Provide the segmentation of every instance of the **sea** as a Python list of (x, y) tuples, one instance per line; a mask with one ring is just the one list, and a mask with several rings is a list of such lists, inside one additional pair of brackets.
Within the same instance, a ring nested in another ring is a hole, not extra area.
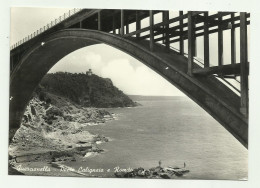
[(169, 97), (149, 96), (151, 97), (139, 96), (131, 96), (134, 100), (142, 105), (130, 108), (112, 108), (107, 110), (116, 115), (116, 119), (96, 126), (92, 126), (88, 129), (91, 133), (103, 135), (109, 138), (110, 142), (102, 143), (97, 146), (105, 151), (97, 155), (90, 155), (82, 161), (67, 164), (75, 168), (88, 169), (101, 169), (101, 171), (93, 172), (86, 170), (87, 175), (102, 177), (114, 177), (114, 172), (117, 171), (137, 168), (141, 167), (147, 169), (158, 166), (160, 160), (162, 167), (170, 166), (183, 168), (185, 162), (185, 168), (191, 171), (181, 177), (176, 177), (176, 179), (196, 179), (219, 180), (247, 180), (248, 176), (248, 150), (241, 144), (220, 124), (199, 106), (187, 97), (183, 96)]

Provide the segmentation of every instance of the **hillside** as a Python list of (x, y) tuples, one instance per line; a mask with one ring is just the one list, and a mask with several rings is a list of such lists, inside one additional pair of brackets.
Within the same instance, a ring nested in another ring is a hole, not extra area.
[(57, 72), (59, 73), (54, 73), (45, 75), (36, 91), (40, 98), (48, 98), (52, 100), (51, 96), (48, 94), (55, 94), (53, 95), (64, 97), (77, 104), (86, 107), (96, 107), (100, 108), (119, 107), (131, 107), (136, 106), (136, 103), (134, 102), (126, 95), (116, 87), (115, 87), (110, 79), (106, 78), (102, 78), (94, 74), (90, 76), (82, 73), (79, 74), (75, 73)]
[[(85, 156), (96, 155), (104, 151), (96, 145), (104, 142), (108, 142), (110, 139), (102, 135), (90, 133), (87, 128), (90, 126), (94, 126), (114, 119), (114, 115), (103, 109), (84, 107), (71, 103), (67, 98), (61, 97), (52, 94), (52, 99), (56, 99), (54, 103), (50, 103), (49, 98), (46, 101), (40, 100), (38, 96), (34, 93), (33, 97), (29, 102), (26, 108), (20, 127), (15, 134), (9, 146), (9, 174), (16, 174), (23, 173), (26, 175), (43, 175), (41, 171), (37, 172), (33, 171), (27, 171), (19, 170), (19, 166), (23, 166), (25, 168), (36, 168), (46, 166), (52, 170), (46, 175), (56, 175), (59, 169), (53, 167), (54, 164), (66, 161), (82, 161)], [(67, 176), (71, 176), (70, 172)]]
[[(134, 106), (138, 103), (134, 102), (120, 90), (114, 86), (111, 80), (102, 78), (95, 75), (77, 74), (58, 72), (60, 73), (49, 74), (45, 75), (41, 82), (34, 92), (31, 99), (28, 104), (24, 113), (20, 127), (14, 136), (9, 146), (9, 174), (16, 174), (20, 172), (19, 167), (22, 164), (25, 168), (48, 166), (52, 172), (48, 172), (48, 175), (56, 175), (59, 168), (55, 167), (65, 161), (83, 161), (85, 157), (96, 155), (104, 151), (97, 146), (97, 145), (103, 142), (108, 142), (110, 139), (102, 135), (90, 133), (88, 130), (90, 126), (101, 124), (114, 119), (115, 114), (111, 113), (102, 108), (111, 107), (125, 107)], [(42, 172), (38, 172), (22, 171), (25, 175), (42, 175)], [(68, 177), (74, 174), (67, 173)]]

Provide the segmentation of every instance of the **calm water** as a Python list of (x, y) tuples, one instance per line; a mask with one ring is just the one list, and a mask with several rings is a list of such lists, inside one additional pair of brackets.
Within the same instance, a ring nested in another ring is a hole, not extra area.
[[(137, 101), (143, 105), (135, 108), (127, 108), (109, 109), (109, 111), (118, 114), (118, 120), (111, 121), (101, 125), (90, 127), (89, 132), (96, 134), (100, 134), (109, 137), (113, 140), (98, 146), (106, 151), (94, 157), (89, 157), (83, 162), (78, 162), (70, 164), (76, 168), (80, 166), (92, 168), (97, 168), (110, 169), (113, 173), (113, 168), (117, 166), (121, 168), (125, 168), (129, 167), (134, 168), (140, 167), (147, 168), (158, 166), (158, 161), (162, 160), (162, 166), (176, 166), (183, 167), (184, 161), (186, 164), (186, 168), (191, 171), (180, 179), (247, 179), (247, 165), (248, 151), (229, 133), (217, 122), (194, 102), (185, 97), (165, 98), (155, 98), (147, 100)], [(101, 172), (97, 175), (104, 176)]]

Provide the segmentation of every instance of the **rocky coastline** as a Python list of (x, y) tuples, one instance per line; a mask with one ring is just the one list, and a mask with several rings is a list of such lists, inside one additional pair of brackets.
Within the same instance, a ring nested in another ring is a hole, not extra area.
[[(52, 104), (45, 100), (41, 100), (35, 95), (30, 101), (27, 107), (20, 127), (14, 136), (9, 146), (9, 174), (42, 175), (56, 175), (61, 174), (57, 170), (57, 165), (65, 162), (83, 160), (90, 155), (94, 155), (103, 152), (97, 145), (108, 141), (111, 139), (101, 135), (93, 134), (88, 131), (88, 127), (97, 125), (114, 119), (116, 114), (111, 114), (104, 109), (96, 108), (83, 107), (75, 104), (63, 97), (58, 96), (59, 105)], [(35, 168), (45, 166), (52, 169), (52, 173), (44, 173), (41, 171), (34, 172), (28, 171), (21, 171), (21, 166), (25, 169)], [(69, 176), (75, 176), (75, 174), (68, 173)]]
[[(66, 176), (101, 177), (90, 173), (84, 173), (95, 169), (73, 169), (74, 162), (82, 162), (86, 161), (88, 157), (98, 155), (105, 151), (99, 148), (99, 144), (111, 141), (111, 139), (103, 135), (95, 134), (89, 132), (89, 127), (98, 125), (117, 118), (115, 114), (107, 112), (109, 108), (135, 107), (141, 105), (133, 101), (121, 91), (115, 87), (110, 79), (104, 79), (95, 75), (89, 76), (82, 74), (57, 73), (46, 75), (42, 82), (35, 91), (25, 110), (20, 127), (15, 134), (9, 145), (9, 175), (16, 175), (47, 176)], [(163, 167), (159, 166), (149, 169), (145, 169), (141, 167), (127, 171), (116, 171), (113, 173), (102, 172), (102, 177), (135, 178), (162, 178), (167, 179), (181, 176), (190, 170), (174, 167)], [(59, 80), (64, 85), (57, 85)], [(87, 87), (81, 88), (82, 84)], [(77, 85), (76, 81), (82, 83)]]
[[(75, 173), (67, 172), (60, 172), (59, 169), (65, 163), (79, 161), (84, 161), (87, 157), (97, 155), (105, 151), (98, 147), (99, 144), (111, 141), (106, 136), (88, 132), (90, 126), (94, 126), (116, 119), (115, 114), (108, 112), (108, 108), (127, 107), (134, 107), (139, 105), (133, 101), (119, 89), (115, 87), (110, 79), (106, 78), (102, 78), (94, 74), (91, 75), (82, 73), (57, 72), (52, 74), (46, 74), (34, 92), (30, 100), (24, 113), (20, 127), (11, 141), (9, 147), (9, 174), (41, 175), (66, 176), (75, 176)], [(50, 168), (52, 172), (44, 173), (42, 167), (46, 167), (45, 170)], [(83, 175), (78, 173), (76, 176)]]
[(173, 179), (177, 176), (182, 176), (187, 173), (189, 172), (189, 170), (185, 168), (174, 167), (170, 166), (166, 167), (159, 166), (148, 169), (145, 169), (141, 167), (134, 169), (128, 172), (123, 171), (121, 172), (115, 172), (114, 175), (119, 178), (147, 178), (160, 179), (158, 178), (165, 179)]
[[(92, 177), (100, 177), (90, 173), (85, 173), (80, 170), (73, 169), (73, 162), (79, 162), (86, 161), (88, 157), (98, 155), (105, 151), (99, 148), (99, 144), (111, 141), (111, 139), (103, 135), (95, 134), (88, 132), (89, 126), (96, 126), (102, 123), (116, 119), (116, 114), (110, 113), (106, 109), (84, 107), (78, 105), (63, 97), (52, 95), (51, 99), (54, 103), (50, 103), (48, 99), (42, 100), (36, 95), (33, 96), (27, 107), (20, 127), (14, 136), (9, 146), (9, 175), (51, 176)], [(162, 167), (159, 161), (159, 166), (148, 169), (141, 168), (131, 169), (127, 171), (115, 171), (114, 174), (104, 172), (101, 177), (133, 178), (154, 178), (173, 179), (177, 176), (181, 176), (190, 171), (185, 168), (171, 167)], [(67, 166), (68, 163), (72, 166)]]

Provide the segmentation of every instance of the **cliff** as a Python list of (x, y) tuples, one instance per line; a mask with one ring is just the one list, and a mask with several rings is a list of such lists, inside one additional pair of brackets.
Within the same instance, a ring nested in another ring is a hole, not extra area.
[(52, 100), (51, 94), (67, 98), (74, 103), (87, 107), (109, 108), (110, 107), (131, 107), (136, 106), (136, 103), (134, 102), (126, 95), (116, 87), (115, 87), (110, 79), (106, 78), (102, 78), (98, 76), (93, 74), (90, 76), (83, 74), (58, 72), (58, 73), (49, 74), (45, 75), (36, 91), (36, 92), (42, 100)]
[(18, 130), (14, 136), (9, 146), (9, 154), (11, 167), (16, 168), (18, 164), (23, 164), (24, 166), (31, 165), (30, 162), (54, 162), (69, 161), (82, 160), (86, 155), (95, 154), (102, 152), (97, 146), (98, 143), (107, 142), (110, 140), (102, 135), (88, 133), (88, 127), (109, 121), (114, 119), (114, 114), (111, 114), (104, 109), (84, 107), (71, 103), (65, 98), (56, 96), (52, 94), (52, 99), (56, 98), (58, 106), (47, 101), (41, 101), (35, 93), (34, 96), (29, 102), (26, 108), (20, 128)]
[[(102, 78), (95, 75), (61, 73), (47, 74), (36, 89), (26, 108), (20, 127), (14, 136), (9, 146), (9, 174), (19, 174), (19, 165), (26, 167), (34, 167), (46, 165), (54, 172), (47, 175), (56, 175), (58, 169), (54, 166), (66, 161), (82, 161), (86, 157), (104, 152), (97, 145), (103, 142), (108, 142), (110, 139), (102, 135), (90, 133), (88, 127), (109, 121), (114, 119), (115, 114), (111, 114), (107, 111), (99, 107), (123, 107), (134, 106), (138, 103), (134, 102), (120, 90), (114, 86), (111, 80)], [(38, 173), (27, 171), (23, 174), (30, 175), (42, 175), (42, 171)], [(71, 176), (71, 174), (66, 175)]]

